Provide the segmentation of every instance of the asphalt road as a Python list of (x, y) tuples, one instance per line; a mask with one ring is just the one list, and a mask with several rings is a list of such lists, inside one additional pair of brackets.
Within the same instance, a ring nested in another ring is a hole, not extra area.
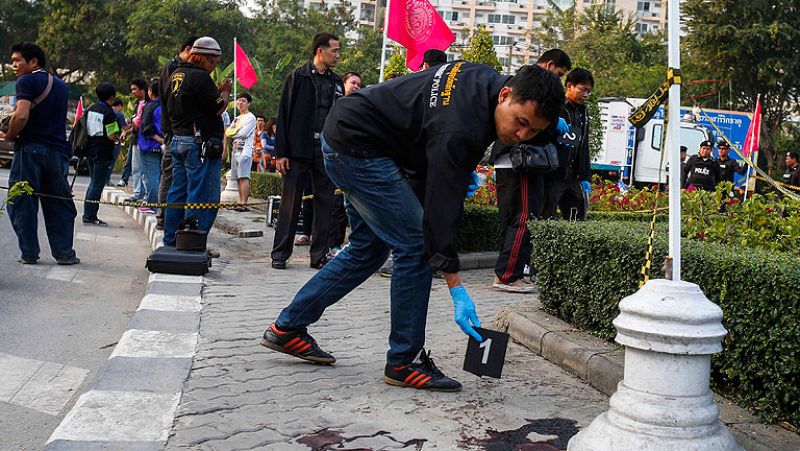
[[(7, 217), (0, 217), (0, 292), (0, 410), (0, 450), (39, 449), (44, 443), (94, 375), (109, 356), (143, 297), (149, 273), (143, 267), (150, 248), (142, 229), (117, 207), (101, 206), (98, 216), (109, 223), (108, 227), (84, 226), (79, 219), (84, 204), (75, 202), (78, 209), (74, 245), (82, 263), (74, 266), (57, 266), (50, 253), (41, 215), (39, 225), (39, 234), (42, 251), (38, 265), (23, 265), (17, 262), (19, 251), (15, 235)], [(79, 176), (74, 187), (78, 198), (82, 198), (89, 179)], [(0, 185), (7, 186), (8, 169), (0, 169)], [(0, 198), (5, 198), (6, 190), (0, 190)]]

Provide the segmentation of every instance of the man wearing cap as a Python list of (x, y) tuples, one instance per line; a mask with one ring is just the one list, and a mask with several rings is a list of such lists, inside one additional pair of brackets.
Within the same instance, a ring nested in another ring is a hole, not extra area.
[(432, 67), (438, 66), (447, 62), (447, 58), (446, 53), (442, 51), (437, 49), (430, 49), (425, 51), (422, 65), (420, 66), (422, 70), (426, 70)]
[(795, 151), (787, 153), (785, 158), (786, 166), (786, 170), (782, 178), (783, 183), (794, 186), (800, 186), (800, 153)]
[(739, 174), (744, 175), (748, 167), (744, 166), (740, 166), (737, 160), (729, 158), (730, 146), (727, 141), (722, 140), (718, 142), (718, 152), (719, 156), (718, 160), (720, 168), (720, 182), (734, 182), (734, 172)]
[[(206, 36), (197, 39), (190, 50), (187, 61), (182, 61), (170, 77), (167, 97), (164, 101), (168, 107), (173, 134), (172, 145), (173, 171), (173, 182), (166, 199), (168, 203), (218, 203), (220, 199), (220, 186), (223, 127), (220, 115), (227, 107), (231, 86), (230, 78), (216, 87), (209, 74), (220, 64), (222, 53), (219, 44), (211, 37)], [(179, 223), (186, 217), (195, 216), (199, 222), (198, 229), (210, 231), (217, 214), (217, 209), (194, 209), (168, 208), (165, 217), (164, 245), (175, 246), (175, 234)]]
[(714, 191), (716, 186), (721, 179), (721, 172), (719, 162), (711, 156), (711, 151), (712, 143), (709, 139), (700, 143), (699, 154), (691, 156), (688, 160), (684, 169), (685, 183), (684, 188), (694, 187), (698, 189), (709, 191)]

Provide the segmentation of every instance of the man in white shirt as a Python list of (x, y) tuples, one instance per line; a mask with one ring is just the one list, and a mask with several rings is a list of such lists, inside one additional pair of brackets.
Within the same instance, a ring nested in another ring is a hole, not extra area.
[(238, 181), (239, 201), (243, 205), (235, 209), (238, 211), (250, 211), (246, 206), (250, 192), (250, 175), (253, 158), (254, 146), (254, 137), (256, 126), (256, 116), (248, 110), (253, 98), (247, 93), (243, 93), (238, 96), (236, 105), (240, 114), (232, 121), (225, 134), (223, 159), (227, 159), (229, 142), (232, 142), (232, 148), (231, 171), (232, 177)]

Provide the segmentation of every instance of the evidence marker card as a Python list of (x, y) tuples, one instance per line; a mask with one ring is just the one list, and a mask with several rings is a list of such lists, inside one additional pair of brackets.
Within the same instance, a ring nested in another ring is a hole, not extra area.
[(479, 376), (487, 376), (496, 378), (500, 378), (502, 373), (509, 337), (508, 333), (479, 328), (475, 330), (483, 337), (484, 341), (480, 342), (471, 337), (469, 339), (463, 370)]

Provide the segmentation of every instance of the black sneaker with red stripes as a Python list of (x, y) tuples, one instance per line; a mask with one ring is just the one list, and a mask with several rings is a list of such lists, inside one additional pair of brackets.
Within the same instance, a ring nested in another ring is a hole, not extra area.
[(387, 364), (385, 368), (385, 372), (384, 381), (389, 384), (398, 386), (409, 387), (425, 390), (451, 392), (460, 391), (462, 386), (459, 382), (444, 375), (436, 366), (430, 356), (430, 352), (425, 353), (424, 348), (412, 363), (398, 366)]
[(300, 330), (282, 331), (272, 323), (264, 333), (261, 341), (261, 345), (276, 351), (297, 357), (311, 362), (328, 364), (334, 363), (336, 359), (331, 355), (321, 350), (313, 338), (309, 335), (305, 329)]

